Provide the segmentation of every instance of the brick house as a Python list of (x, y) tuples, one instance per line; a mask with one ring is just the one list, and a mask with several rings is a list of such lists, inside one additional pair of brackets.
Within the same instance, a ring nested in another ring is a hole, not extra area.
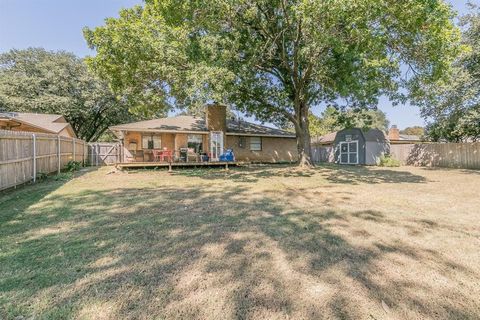
[(221, 105), (214, 104), (206, 106), (205, 117), (183, 116), (168, 117), (113, 126), (109, 128), (121, 142), (123, 146), (124, 162), (147, 162), (154, 161), (155, 150), (172, 150), (174, 161), (182, 160), (182, 150), (188, 150), (190, 157), (183, 161), (199, 161), (201, 155), (208, 155), (211, 161), (218, 161), (219, 157), (227, 149), (233, 149), (237, 161), (268, 162), (293, 162), (298, 160), (298, 154), (296, 144), (296, 138), (293, 133), (248, 122), (241, 120), (227, 119), (226, 107)]

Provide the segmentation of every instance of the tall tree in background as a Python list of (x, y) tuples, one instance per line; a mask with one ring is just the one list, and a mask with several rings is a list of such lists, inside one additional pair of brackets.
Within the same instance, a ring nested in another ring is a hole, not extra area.
[(425, 131), (424, 127), (418, 126), (415, 126), (411, 127), (406, 127), (405, 129), (401, 130), (400, 131), (401, 134), (411, 135), (415, 135), (420, 137), (424, 136), (425, 132)]
[(462, 31), (462, 43), (468, 49), (454, 62), (454, 67), (448, 78), (435, 85), (427, 85), (421, 88), (422, 92), (416, 102), (422, 107), (422, 114), (429, 123), (427, 127), (427, 135), (434, 141), (443, 140), (457, 142), (472, 140), (476, 141), (480, 140), (480, 7), (470, 4), (471, 13), (461, 18)]
[(0, 108), (7, 111), (62, 114), (69, 121), (78, 137), (88, 141), (96, 141), (106, 130), (111, 125), (130, 120), (131, 116), (125, 106), (117, 100), (108, 88), (106, 84), (90, 74), (82, 60), (70, 53), (64, 52), (52, 52), (39, 48), (32, 48), (24, 50), (12, 50), (6, 53), (0, 54)]
[(377, 109), (362, 109), (354, 110), (356, 109), (338, 110), (332, 106), (328, 106), (319, 118), (311, 113), (309, 121), (310, 125), (310, 130), (312, 137), (319, 136), (347, 128), (361, 128), (366, 130), (372, 128), (379, 129), (383, 131), (387, 131), (389, 126), (389, 122), (384, 112)]
[[(146, 0), (144, 7), (122, 10), (118, 19), (107, 19), (105, 26), (84, 31), (88, 44), (98, 52), (87, 62), (101, 77), (108, 80), (114, 89), (124, 94), (139, 107), (152, 108), (192, 105), (214, 100), (226, 103), (260, 120), (283, 125), (289, 121), (295, 129), (300, 165), (311, 166), (309, 119), (311, 106), (326, 102), (335, 103), (343, 102), (352, 109), (375, 105), (379, 96), (385, 93), (394, 99), (407, 98), (398, 93), (412, 92), (422, 84), (435, 81), (443, 75), (457, 51), (458, 32), (452, 22), (453, 14), (449, 6), (442, 0), (421, 1), (415, 0), (335, 0), (325, 1), (303, 0), (208, 0), (189, 1), (169, 0)], [(408, 65), (409, 72), (402, 75), (401, 68)]]

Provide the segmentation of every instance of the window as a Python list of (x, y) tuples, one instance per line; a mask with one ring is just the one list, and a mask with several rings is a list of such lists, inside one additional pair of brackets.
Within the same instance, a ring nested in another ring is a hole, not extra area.
[(262, 142), (261, 137), (250, 137), (250, 150), (253, 151), (261, 151), (262, 149)]
[(244, 149), (246, 146), (246, 138), (242, 136), (239, 136), (238, 141), (238, 147)]
[(146, 135), (142, 136), (142, 148), (145, 149), (160, 149), (161, 147), (161, 137), (158, 135)]
[(189, 134), (187, 138), (187, 147), (195, 150), (195, 153), (198, 153), (203, 152), (203, 137), (202, 135), (194, 134)]

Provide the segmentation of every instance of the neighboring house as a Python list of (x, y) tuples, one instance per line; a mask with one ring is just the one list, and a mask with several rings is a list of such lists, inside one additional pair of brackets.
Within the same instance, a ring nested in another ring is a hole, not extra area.
[(298, 155), (295, 135), (289, 132), (243, 121), (233, 120), (228, 120), (225, 106), (213, 104), (206, 106), (205, 118), (190, 116), (177, 116), (117, 125), (109, 128), (118, 137), (123, 145), (124, 155), (124, 162), (134, 161), (138, 162), (153, 161), (156, 150), (171, 150), (176, 161), (180, 158), (182, 150), (186, 149), (198, 157), (192, 161), (199, 161), (199, 154), (207, 154), (211, 161), (217, 161), (226, 149), (233, 149), (237, 161), (280, 162), (286, 161), (290, 162), (297, 161)]
[(389, 152), (389, 142), (384, 132), (378, 129), (372, 129), (365, 131), (359, 128), (352, 128), (350, 129), (345, 129), (312, 139), (312, 148), (314, 161), (319, 162), (333, 162), (341, 164), (357, 164), (374, 165), (378, 164), (381, 156)]
[(395, 124), (389, 130), (388, 134), (388, 138), (390, 142), (390, 144), (410, 144), (419, 143), (422, 141), (420, 136), (414, 135), (410, 135), (400, 134), (400, 131)]
[(0, 112), (0, 130), (24, 131), (29, 132), (48, 133), (66, 137), (76, 137), (73, 129), (71, 126), (62, 115), (52, 114), (22, 113), (12, 112)]

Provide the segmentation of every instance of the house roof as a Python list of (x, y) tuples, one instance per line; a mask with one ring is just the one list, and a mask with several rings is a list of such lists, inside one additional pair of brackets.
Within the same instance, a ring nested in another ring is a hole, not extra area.
[(313, 138), (311, 141), (312, 144), (328, 144), (333, 143), (336, 137), (337, 133), (338, 132), (332, 132), (325, 135), (318, 137)]
[(66, 128), (69, 127), (73, 135), (73, 130), (70, 125), (65, 119), (62, 115), (56, 114), (25, 113), (9, 112), (0, 113), (0, 119), (21, 123), (44, 130), (48, 132), (57, 134)]
[[(208, 131), (205, 119), (200, 117), (182, 115), (173, 117), (162, 118), (118, 125), (110, 127), (110, 130), (115, 131), (139, 131), (162, 132), (194, 132), (207, 133)], [(268, 136), (274, 136), (295, 137), (295, 135), (290, 132), (243, 121), (237, 121), (227, 120), (227, 134), (251, 135)]]
[(399, 137), (400, 139), (399, 140), (417, 141), (420, 141), (421, 140), (420, 136), (416, 135), (412, 135), (400, 134)]

